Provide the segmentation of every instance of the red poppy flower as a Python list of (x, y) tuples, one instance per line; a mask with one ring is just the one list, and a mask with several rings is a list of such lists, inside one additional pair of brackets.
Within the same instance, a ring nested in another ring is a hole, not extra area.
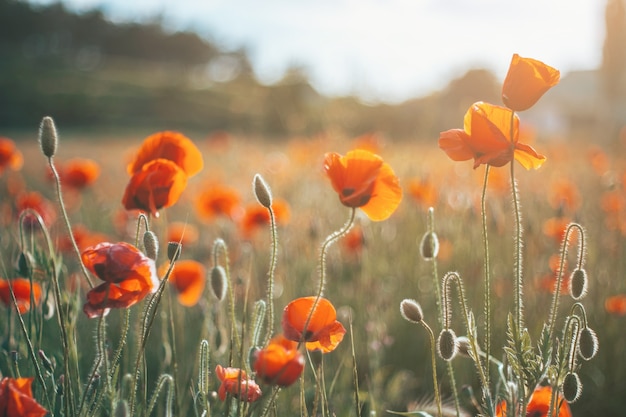
[(98, 163), (92, 160), (77, 158), (68, 161), (61, 165), (59, 170), (60, 178), (63, 184), (73, 189), (80, 190), (91, 185), (96, 181), (100, 174), (100, 167)]
[(271, 340), (267, 347), (255, 353), (254, 369), (258, 377), (266, 383), (272, 385), (284, 387), (291, 385), (298, 379), (304, 369), (305, 361), (303, 356), (297, 348), (297, 342), (286, 339), (284, 336), (280, 335)]
[(203, 167), (203, 162), (202, 155), (196, 146), (190, 139), (178, 132), (166, 131), (162, 131), (154, 134), (145, 139), (134, 159), (128, 166), (128, 172), (131, 176), (141, 171), (144, 165), (154, 160), (161, 159), (169, 160), (179, 166), (186, 175), (190, 177), (201, 171)]
[(538, 60), (520, 57), (518, 54), (514, 54), (511, 61), (509, 69), (504, 81), (502, 91), (502, 99), (504, 104), (509, 108), (515, 111), (522, 111), (527, 109), (534, 105), (544, 93), (559, 82), (560, 76), (560, 72)]
[(183, 170), (176, 164), (166, 159), (157, 159), (142, 166), (140, 170), (133, 175), (125, 191), (122, 202), (126, 210), (138, 209), (150, 213), (158, 218), (158, 210), (165, 207), (169, 207), (176, 203), (187, 185), (187, 176)]
[(0, 417), (43, 417), (48, 414), (47, 410), (40, 405), (33, 397), (32, 388), (31, 386), (34, 378), (15, 378), (5, 377), (0, 382)]
[(339, 195), (340, 200), (346, 207), (360, 207), (372, 221), (379, 221), (387, 219), (396, 209), (402, 200), (402, 191), (398, 179), (390, 166), (377, 155), (365, 150), (358, 149), (348, 152), (345, 156), (335, 153), (326, 153), (324, 163), (324, 169), (329, 178), (334, 189)]
[(238, 368), (227, 367), (225, 368), (220, 365), (217, 365), (215, 371), (218, 378), (221, 382), (221, 384), (218, 390), (218, 397), (223, 401), (226, 399), (227, 393), (246, 402), (253, 402), (257, 400), (261, 397), (262, 393), (261, 389), (255, 381), (248, 378), (245, 371)]
[(4, 137), (0, 137), (0, 175), (4, 172), (5, 169), (9, 168), (13, 170), (18, 170), (22, 168), (23, 162), (23, 157), (20, 151), (16, 148), (15, 143), (11, 140)]
[(564, 209), (568, 211), (575, 211), (580, 207), (581, 199), (577, 184), (575, 182), (565, 179), (560, 179), (552, 184), (551, 191), (548, 195), (549, 202), (554, 209)]
[(16, 299), (19, 313), (22, 314), (30, 310), (31, 304), (31, 292), (36, 305), (39, 304), (41, 297), (42, 290), (39, 284), (33, 281), (32, 288), (30, 280), (22, 278), (18, 278), (9, 281), (0, 278), (0, 300), (9, 308), (13, 308), (13, 301), (11, 295), (11, 287)]
[(169, 281), (176, 289), (178, 296), (178, 300), (183, 306), (191, 307), (197, 304), (203, 293), (206, 279), (206, 272), (204, 266), (200, 263), (194, 260), (181, 260), (177, 261), (169, 277)]
[(200, 219), (207, 221), (211, 221), (220, 216), (224, 216), (230, 218), (234, 216), (240, 204), (241, 199), (238, 191), (230, 187), (219, 184), (211, 184), (203, 188), (203, 190), (198, 196), (195, 202), (196, 210)]
[[(535, 389), (528, 404), (526, 416), (529, 417), (547, 417), (550, 405), (552, 388), (548, 386), (543, 386)], [(571, 411), (567, 402), (563, 400), (562, 396), (558, 394), (557, 403), (561, 404), (559, 411), (559, 417), (572, 417)], [(507, 417), (506, 408), (506, 401), (501, 401), (496, 407), (496, 417)]]
[[(16, 206), (17, 212), (21, 214), (25, 209), (31, 209), (37, 212), (41, 217), (45, 225), (49, 227), (55, 222), (57, 215), (53, 203), (44, 197), (38, 192), (26, 192), (17, 196), (16, 201)], [(36, 221), (28, 216), (24, 219), (26, 226), (33, 226)]]
[[(242, 232), (245, 237), (251, 237), (258, 228), (271, 224), (268, 209), (256, 203), (246, 206), (243, 216), (240, 221), (240, 227)], [(284, 200), (278, 199), (273, 199), (272, 204), (272, 208), (275, 217), (276, 223), (281, 224), (289, 223), (290, 215), (290, 209), (288, 204)]]
[(362, 252), (363, 248), (365, 245), (365, 237), (361, 226), (357, 225), (350, 230), (340, 241), (343, 248), (350, 254), (354, 256), (359, 256)]
[[(331, 302), (324, 298), (320, 298), (314, 312), (310, 314), (316, 297), (311, 296), (296, 299), (289, 303), (284, 310), (282, 320), (282, 326), (285, 337), (290, 340), (299, 342), (305, 340), (307, 349), (312, 350), (320, 349), (325, 353), (333, 351), (342, 340), (346, 331), (342, 324), (336, 320), (336, 312), (334, 307)], [(309, 320), (308, 325), (305, 330), (306, 321)]]
[(543, 163), (546, 157), (539, 154), (530, 146), (518, 142), (519, 134), (519, 118), (515, 114), (511, 125), (511, 110), (506, 108), (483, 102), (477, 102), (472, 105), (466, 113), (464, 119), (464, 129), (453, 129), (440, 133), (439, 146), (453, 161), (464, 161), (474, 158), (474, 169), (482, 164), (488, 164), (495, 167), (501, 167), (516, 159), (526, 170), (531, 168), (538, 169)]
[(610, 314), (621, 316), (626, 316), (626, 294), (618, 294), (620, 295), (611, 296), (605, 299), (605, 310)]
[(108, 314), (110, 308), (127, 308), (142, 300), (147, 294), (156, 290), (158, 283), (154, 261), (133, 246), (124, 242), (116, 243), (103, 242), (84, 251), (81, 256), (84, 265), (104, 283), (90, 290), (87, 295), (87, 301), (82, 309), (89, 318), (99, 317)]

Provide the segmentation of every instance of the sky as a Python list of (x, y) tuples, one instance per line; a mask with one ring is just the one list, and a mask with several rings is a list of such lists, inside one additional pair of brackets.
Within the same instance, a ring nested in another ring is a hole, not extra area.
[[(278, 81), (288, 67), (297, 66), (305, 68), (312, 84), (320, 93), (332, 96), (357, 95), (365, 101), (397, 103), (407, 99), (426, 95), (445, 87), (451, 79), (460, 77), (470, 68), (486, 68), (503, 80), (513, 53), (537, 59), (560, 70), (563, 76), (569, 71), (595, 69), (601, 64), (604, 35), (604, 11), (607, 0), (62, 0), (70, 10), (83, 11), (99, 8), (114, 22), (150, 21), (159, 15), (169, 30), (193, 30), (227, 50), (245, 48), (250, 56), (255, 72), (260, 81), (269, 84)], [(35, 4), (49, 4), (57, 0), (30, 0)]]

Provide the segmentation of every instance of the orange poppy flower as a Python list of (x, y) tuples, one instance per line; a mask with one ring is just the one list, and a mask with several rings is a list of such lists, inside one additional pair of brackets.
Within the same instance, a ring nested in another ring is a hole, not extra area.
[(362, 252), (363, 248), (365, 245), (365, 237), (361, 226), (357, 225), (350, 230), (340, 241), (343, 248), (350, 254), (354, 256), (359, 256)]
[(502, 98), (504, 105), (515, 111), (521, 111), (526, 110), (535, 104), (545, 92), (558, 83), (560, 78), (560, 72), (538, 60), (520, 57), (518, 54), (514, 54), (511, 61), (509, 69), (504, 81), (502, 91)]
[(80, 190), (91, 185), (96, 181), (100, 174), (100, 167), (98, 163), (90, 159), (75, 158), (66, 162), (60, 167), (60, 178), (63, 184), (73, 189)]
[(178, 295), (178, 301), (184, 306), (191, 307), (197, 304), (203, 294), (206, 278), (206, 272), (204, 266), (200, 263), (194, 260), (179, 260), (176, 263), (169, 277), (169, 281), (175, 288)]
[(157, 159), (142, 166), (140, 170), (133, 175), (125, 191), (122, 202), (126, 210), (138, 209), (150, 213), (157, 218), (159, 208), (169, 207), (176, 203), (187, 185), (187, 176), (183, 170), (176, 164), (166, 159)]
[(519, 118), (515, 114), (511, 123), (511, 110), (506, 108), (483, 102), (476, 102), (467, 111), (464, 118), (464, 129), (453, 129), (440, 133), (439, 146), (453, 161), (464, 161), (474, 158), (474, 169), (483, 164), (488, 164), (495, 167), (501, 167), (515, 159), (526, 169), (539, 168), (545, 160), (545, 156), (539, 154), (530, 146), (518, 142), (519, 134)]
[(43, 417), (48, 414), (47, 410), (43, 407), (33, 398), (32, 387), (33, 378), (16, 378), (4, 377), (0, 382), (0, 417), (11, 417), (15, 416), (24, 417)]
[(618, 294), (620, 295), (611, 296), (605, 299), (605, 310), (610, 314), (621, 316), (626, 316), (626, 294)]
[[(527, 408), (526, 417), (547, 417), (550, 405), (552, 390), (551, 386), (542, 386), (536, 388), (532, 395)], [(559, 417), (572, 417), (570, 408), (567, 402), (563, 400), (562, 396), (559, 393), (557, 400), (557, 406), (560, 402), (559, 413)], [(501, 401), (496, 407), (496, 417), (507, 417), (506, 408), (506, 401)]]
[[(555, 243), (560, 244), (562, 243), (565, 236), (566, 231), (567, 227), (571, 222), (570, 218), (562, 217), (553, 217), (547, 219), (543, 222), (542, 229), (544, 234), (549, 237), (553, 239)], [(570, 232), (570, 240), (574, 235), (575, 237), (574, 233)]]
[(202, 154), (190, 139), (178, 132), (166, 131), (162, 131), (154, 134), (146, 138), (138, 151), (133, 161), (129, 164), (127, 169), (129, 174), (133, 175), (141, 171), (144, 165), (156, 159), (166, 159), (178, 165), (189, 178), (201, 171), (203, 167), (203, 161)]
[(40, 302), (42, 290), (39, 284), (33, 281), (32, 287), (29, 279), (19, 278), (9, 281), (0, 278), (0, 300), (9, 308), (13, 308), (13, 301), (11, 295), (11, 287), (15, 296), (19, 313), (22, 314), (30, 310), (31, 304), (31, 292), (36, 306)]
[(89, 318), (99, 317), (108, 314), (110, 308), (127, 308), (142, 300), (147, 294), (156, 290), (158, 282), (154, 261), (133, 246), (124, 242), (116, 243), (103, 242), (84, 251), (81, 256), (84, 266), (105, 283), (90, 290), (87, 294), (87, 301), (82, 309)]
[(324, 163), (324, 169), (329, 178), (334, 189), (339, 195), (341, 203), (348, 207), (360, 207), (370, 219), (374, 221), (386, 220), (396, 209), (402, 200), (402, 191), (398, 179), (390, 166), (383, 161), (381, 157), (366, 150), (359, 149), (348, 152), (345, 156), (335, 153), (326, 153)]
[(198, 230), (196, 226), (192, 224), (183, 222), (173, 222), (168, 225), (167, 232), (167, 242), (178, 242), (185, 247), (195, 244), (199, 238), (199, 234)]
[[(316, 298), (315, 296), (299, 298), (290, 302), (284, 309), (282, 320), (282, 326), (285, 337), (290, 340), (299, 342), (305, 340), (307, 349), (312, 350), (320, 349), (325, 353), (333, 351), (342, 340), (346, 331), (342, 324), (336, 320), (336, 312), (334, 307), (331, 302), (324, 298), (320, 298), (314, 312), (310, 314)], [(310, 319), (307, 328), (305, 326), (310, 315)]]
[(549, 201), (552, 207), (556, 209), (565, 209), (569, 211), (574, 211), (580, 207), (581, 201), (580, 194), (578, 190), (578, 186), (573, 182), (565, 179), (561, 179), (552, 184), (551, 191), (548, 196)]
[(431, 181), (414, 178), (409, 181), (408, 188), (408, 192), (415, 202), (425, 208), (427, 208), (435, 206), (437, 201), (438, 195), (437, 188), (433, 185)]
[(203, 188), (203, 190), (198, 196), (195, 202), (196, 211), (201, 219), (207, 221), (213, 221), (216, 217), (223, 216), (233, 218), (240, 204), (241, 199), (238, 191), (233, 188), (219, 184), (212, 184)]
[[(246, 206), (243, 216), (240, 221), (240, 227), (242, 232), (245, 237), (251, 237), (258, 228), (271, 224), (268, 209), (256, 203)], [(274, 213), (275, 219), (278, 224), (285, 224), (289, 222), (290, 216), (290, 209), (288, 204), (284, 200), (278, 199), (273, 199), (272, 204), (272, 209)]]
[(2, 174), (5, 169), (9, 168), (13, 170), (18, 170), (22, 168), (23, 162), (23, 157), (20, 151), (16, 148), (15, 143), (11, 140), (5, 137), (0, 137), (0, 174)]
[(221, 382), (221, 384), (218, 390), (218, 397), (223, 401), (226, 399), (227, 393), (246, 402), (253, 402), (257, 400), (262, 396), (262, 392), (257, 383), (253, 380), (248, 378), (246, 372), (238, 368), (227, 367), (225, 368), (218, 364), (215, 369), (215, 373)]
[(254, 353), (254, 369), (257, 376), (267, 384), (285, 387), (294, 383), (302, 373), (305, 363), (304, 357), (297, 348), (297, 342), (286, 339), (284, 336), (280, 335), (271, 340), (267, 347)]

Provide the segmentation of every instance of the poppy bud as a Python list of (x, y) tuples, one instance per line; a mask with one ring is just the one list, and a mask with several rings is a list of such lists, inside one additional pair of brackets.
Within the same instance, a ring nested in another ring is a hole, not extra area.
[(595, 331), (588, 327), (584, 327), (581, 331), (579, 337), (578, 354), (585, 360), (589, 360), (593, 358), (597, 353), (598, 349), (598, 339)]
[(219, 301), (221, 301), (225, 298), (226, 292), (228, 285), (226, 276), (226, 272), (222, 266), (216, 266), (212, 268), (210, 277), (211, 283), (211, 288), (214, 294)]
[(410, 299), (403, 299), (400, 304), (400, 311), (403, 318), (408, 321), (414, 323), (420, 323), (423, 319), (423, 312), (421, 307), (419, 303), (414, 300)]
[(57, 131), (54, 122), (52, 118), (47, 116), (42, 119), (40, 126), (39, 134), (39, 138), (40, 146), (44, 155), (49, 158), (52, 158), (56, 154), (58, 139)]
[(578, 400), (582, 392), (582, 385), (579, 378), (578, 374), (574, 372), (569, 372), (565, 377), (562, 387), (563, 397), (568, 403), (572, 403)]
[(151, 231), (146, 231), (143, 236), (143, 241), (144, 245), (145, 253), (147, 257), (156, 261), (158, 255), (159, 245), (158, 239), (155, 233)]
[(420, 246), (420, 253), (423, 259), (430, 260), (436, 258), (438, 254), (439, 248), (439, 243), (438, 238), (436, 233), (428, 231), (424, 234), (421, 241)]
[(270, 210), (272, 203), (272, 198), (271, 191), (269, 187), (263, 178), (259, 174), (255, 174), (253, 181), (253, 190), (256, 198), (259, 203), (266, 208)]
[(30, 278), (32, 275), (34, 259), (30, 252), (21, 252), (18, 257), (17, 262), (17, 271), (19, 275), (23, 277)]
[(470, 341), (468, 337), (464, 336), (461, 336), (457, 338), (456, 339), (458, 347), (458, 353), (464, 356), (472, 358), (472, 349)]
[(587, 291), (587, 282), (588, 282), (586, 270), (580, 268), (576, 268), (573, 272), (570, 278), (569, 285), (569, 291), (571, 296), (574, 300), (578, 300), (582, 298), (586, 295)]
[(448, 361), (452, 360), (458, 352), (458, 344), (456, 336), (453, 330), (449, 329), (443, 329), (440, 334), (438, 339), (437, 348), (440, 357), (445, 360)]
[(177, 242), (168, 242), (168, 246), (167, 250), (168, 258), (171, 262), (176, 262), (180, 257), (180, 256), (182, 249), (182, 245)]

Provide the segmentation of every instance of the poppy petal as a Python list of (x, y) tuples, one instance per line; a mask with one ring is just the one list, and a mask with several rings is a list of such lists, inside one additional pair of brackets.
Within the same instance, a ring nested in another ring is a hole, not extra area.
[(438, 143), (440, 148), (445, 151), (450, 158), (455, 161), (465, 161), (473, 158), (474, 152), (467, 144), (470, 138), (468, 134), (463, 129), (452, 129), (440, 133), (439, 141)]

